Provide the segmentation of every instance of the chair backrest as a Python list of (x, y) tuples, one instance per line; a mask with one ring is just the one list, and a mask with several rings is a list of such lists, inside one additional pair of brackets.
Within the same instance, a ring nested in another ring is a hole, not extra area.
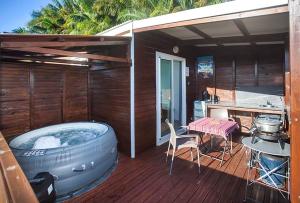
[(173, 126), (174, 125), (170, 123), (168, 119), (165, 120), (165, 121), (169, 127), (170, 129), (170, 138), (169, 142), (170, 142), (172, 146), (173, 144), (173, 147), (176, 147), (176, 134), (175, 130)]
[(210, 109), (210, 117), (212, 118), (221, 119), (228, 120), (229, 116), (228, 114), (228, 110), (226, 109)]

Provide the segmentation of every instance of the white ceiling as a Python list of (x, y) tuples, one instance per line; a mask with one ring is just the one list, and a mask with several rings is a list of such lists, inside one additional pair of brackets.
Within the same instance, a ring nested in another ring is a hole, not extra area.
[(195, 33), (189, 30), (184, 27), (174, 27), (176, 28), (172, 28), (163, 30), (161, 31), (167, 34), (182, 40), (197, 39), (203, 39), (202, 37)]
[(271, 15), (263, 16), (254, 18), (250, 18), (242, 19), (243, 24), (244, 23), (248, 30), (251, 35), (268, 34), (279, 33), (288, 32), (289, 26), (289, 18), (288, 13), (281, 13), (283, 14)]
[(239, 36), (243, 36), (243, 35), (236, 26), (233, 21), (220, 21), (222, 22), (218, 22), (203, 24), (195, 25), (195, 27), (205, 33), (214, 38), (219, 37), (224, 37)]
[[(288, 13), (281, 13), (277, 14), (262, 16), (240, 19), (248, 31), (250, 35), (272, 34), (281, 33), (285, 33), (289, 31), (289, 20)], [(223, 21), (203, 24), (199, 24), (193, 25), (195, 28), (213, 38), (226, 37), (243, 36), (243, 34), (236, 25), (232, 19), (227, 21)], [(202, 37), (184, 27), (178, 27), (174, 28), (159, 30), (167, 34), (182, 40), (199, 39), (203, 39)], [(229, 43), (223, 45), (227, 46), (233, 46), (236, 44), (230, 43)], [(242, 45), (237, 43), (236, 45)]]

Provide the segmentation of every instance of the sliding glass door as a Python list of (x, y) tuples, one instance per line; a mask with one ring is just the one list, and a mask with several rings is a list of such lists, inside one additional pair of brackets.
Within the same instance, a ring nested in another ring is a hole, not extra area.
[(160, 145), (168, 141), (169, 137), (170, 130), (165, 121), (167, 118), (174, 126), (175, 130), (180, 130), (182, 125), (186, 125), (186, 112), (185, 97), (186, 99), (185, 90), (185, 59), (178, 57), (158, 52), (156, 54), (156, 68), (157, 72), (156, 77), (156, 92), (157, 100), (156, 98), (157, 114), (157, 145)]

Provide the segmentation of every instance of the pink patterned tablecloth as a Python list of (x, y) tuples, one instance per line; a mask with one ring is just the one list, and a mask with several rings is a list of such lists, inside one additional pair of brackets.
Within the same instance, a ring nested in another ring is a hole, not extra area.
[(204, 117), (206, 118), (202, 118), (190, 123), (189, 126), (189, 130), (190, 130), (207, 133), (221, 136), (227, 139), (228, 135), (234, 131), (234, 130), (239, 128), (239, 127), (238, 123), (233, 121), (223, 120), (212, 118)]

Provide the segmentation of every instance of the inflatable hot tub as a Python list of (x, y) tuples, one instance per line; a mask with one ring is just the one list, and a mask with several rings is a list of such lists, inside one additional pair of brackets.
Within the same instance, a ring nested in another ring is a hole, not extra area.
[(41, 128), (21, 135), (13, 139), (9, 144), (14, 154), (26, 175), (29, 180), (41, 172), (48, 172), (54, 176), (54, 183), (56, 192), (58, 199), (65, 199), (82, 193), (101, 183), (109, 176), (116, 166), (117, 162), (117, 141), (114, 130), (109, 125), (102, 123), (79, 122), (75, 123), (70, 123), (60, 124)]

